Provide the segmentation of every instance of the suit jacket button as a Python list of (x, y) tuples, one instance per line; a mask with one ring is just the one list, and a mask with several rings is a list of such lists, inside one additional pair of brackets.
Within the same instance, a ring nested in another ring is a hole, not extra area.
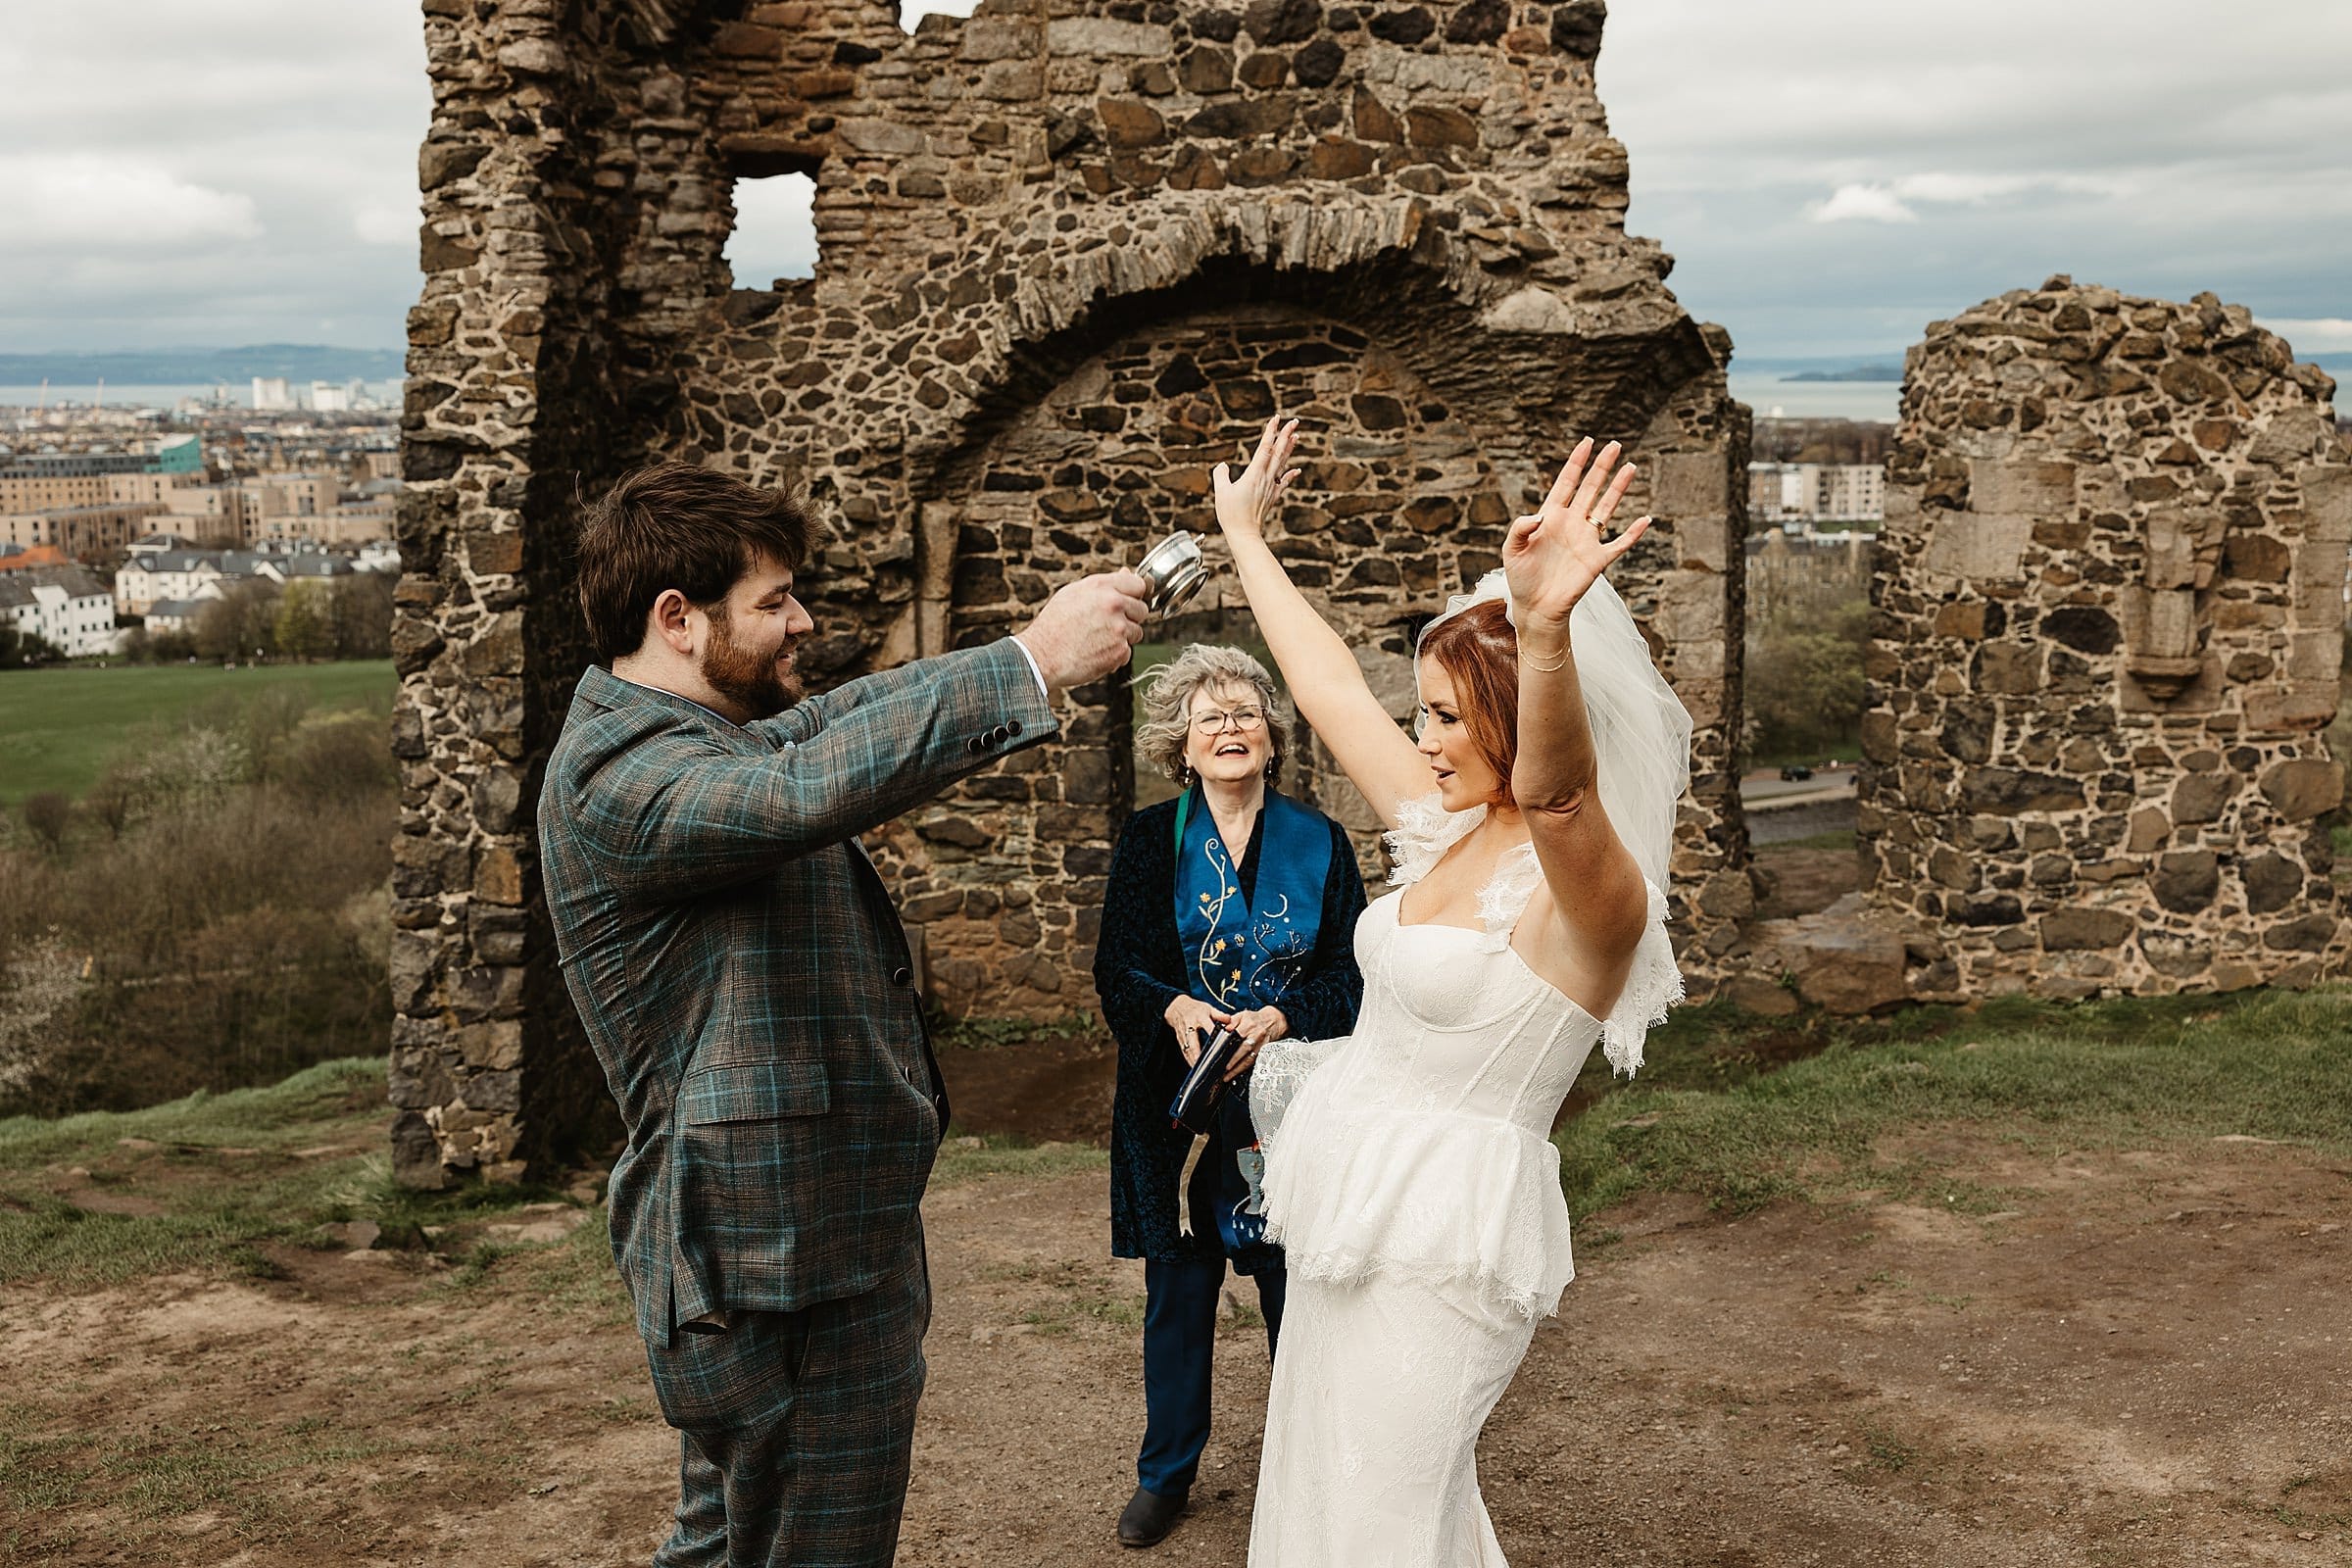
[(1005, 727), (1011, 737), (1019, 737), (1023, 732), (1021, 723), (1017, 720), (1008, 721)]
[(975, 736), (969, 739), (967, 743), (967, 750), (974, 754), (979, 754), (985, 750), (987, 743), (985, 737)]
[(910, 968), (906, 966), (898, 966), (891, 973), (891, 983), (900, 986), (905, 986), (910, 983), (912, 976)]
[(993, 733), (993, 739), (998, 744), (1002, 744), (1009, 738), (1010, 732), (1007, 726), (999, 725)]

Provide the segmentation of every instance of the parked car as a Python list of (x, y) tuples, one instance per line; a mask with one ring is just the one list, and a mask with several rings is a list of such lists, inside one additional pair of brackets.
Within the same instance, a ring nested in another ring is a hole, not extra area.
[(1802, 764), (1791, 764), (1783, 766), (1780, 770), (1780, 778), (1785, 781), (1807, 781), (1813, 777), (1813, 768)]

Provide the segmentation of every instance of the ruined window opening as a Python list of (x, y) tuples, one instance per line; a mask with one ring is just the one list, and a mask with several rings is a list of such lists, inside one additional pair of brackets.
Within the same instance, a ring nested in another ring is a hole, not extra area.
[(763, 290), (814, 276), (819, 255), (813, 217), (815, 184), (812, 172), (797, 171), (764, 177), (738, 177), (734, 183), (735, 223), (722, 254), (737, 287)]
[(903, 0), (899, 19), (902, 28), (910, 35), (915, 32), (920, 22), (926, 16), (939, 15), (958, 20), (968, 19), (976, 8), (977, 0)]

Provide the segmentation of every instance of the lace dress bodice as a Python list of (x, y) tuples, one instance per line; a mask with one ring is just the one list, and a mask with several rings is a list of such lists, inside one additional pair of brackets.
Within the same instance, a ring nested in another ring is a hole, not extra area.
[(1543, 979), (1507, 945), (1490, 948), (1482, 932), (1449, 925), (1401, 923), (1401, 888), (1371, 905), (1357, 925), (1356, 950), (1368, 985), (1354, 1039), (1381, 1041), (1385, 1050), (1348, 1052), (1331, 1070), (1360, 1093), (1401, 1109), (1507, 1123), (1544, 1140), (1600, 1027), (1584, 1010)]
[[(1400, 923), (1401, 888), (1372, 903), (1358, 922), (1354, 943), (1366, 989), (1356, 1031), (1343, 1041), (1270, 1047), (1256, 1069), (1250, 1103), (1267, 1138), (1266, 1204), (1270, 1238), (1282, 1243), (1292, 1274), (1348, 1284), (1377, 1275), (1468, 1286), (1495, 1308), (1530, 1317), (1551, 1314), (1573, 1273), (1568, 1215), (1549, 1128), (1603, 1026), (1536, 973), (1509, 946), (1509, 932), (1537, 879), (1532, 851), (1513, 851), (1482, 901), (1482, 928)], [(1435, 856), (1404, 869), (1414, 880)]]

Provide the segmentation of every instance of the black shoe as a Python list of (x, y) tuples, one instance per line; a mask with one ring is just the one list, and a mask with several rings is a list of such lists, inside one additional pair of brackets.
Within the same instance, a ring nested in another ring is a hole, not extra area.
[(1117, 1524), (1117, 1535), (1122, 1546), (1149, 1547), (1156, 1544), (1168, 1535), (1186, 1506), (1188, 1494), (1163, 1495), (1139, 1487), (1121, 1514)]

